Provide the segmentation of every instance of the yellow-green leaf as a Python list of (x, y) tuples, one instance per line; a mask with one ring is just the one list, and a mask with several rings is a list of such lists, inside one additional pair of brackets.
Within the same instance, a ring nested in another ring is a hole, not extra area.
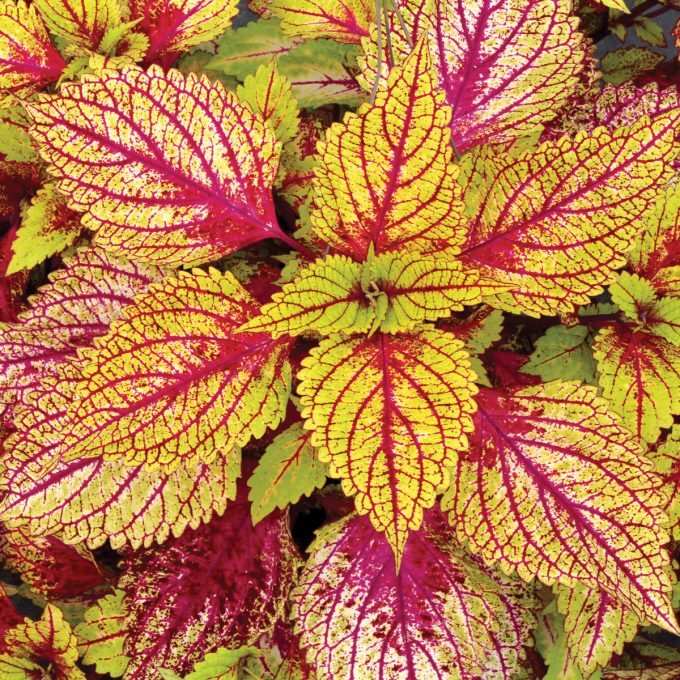
[(601, 64), (602, 77), (605, 82), (616, 85), (633, 80), (658, 66), (664, 59), (663, 55), (644, 47), (630, 46), (608, 52), (602, 59)]

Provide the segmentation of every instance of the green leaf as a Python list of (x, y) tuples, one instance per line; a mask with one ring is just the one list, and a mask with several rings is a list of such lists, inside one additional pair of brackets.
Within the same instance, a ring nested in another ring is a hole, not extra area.
[(632, 80), (645, 73), (652, 70), (664, 60), (663, 56), (647, 48), (641, 47), (627, 47), (609, 52), (602, 59), (601, 66), (602, 76), (605, 82), (616, 85)]
[(653, 46), (664, 48), (667, 44), (663, 29), (660, 24), (654, 22), (651, 18), (644, 16), (635, 17), (633, 24), (636, 35), (641, 40)]
[(205, 659), (197, 663), (192, 672), (183, 678), (173, 671), (165, 668), (159, 669), (160, 677), (164, 680), (237, 680), (240, 676), (239, 671), (240, 661), (252, 655), (258, 656), (262, 653), (257, 648), (246, 646), (236, 649), (221, 648), (214, 652), (206, 655)]

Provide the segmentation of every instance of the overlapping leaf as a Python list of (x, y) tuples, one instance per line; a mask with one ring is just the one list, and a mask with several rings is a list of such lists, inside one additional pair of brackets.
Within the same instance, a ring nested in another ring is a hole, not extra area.
[(464, 237), (456, 183), (457, 169), (451, 163), (448, 126), (451, 111), (442, 106), (443, 95), (438, 92), (426, 44), (422, 41), (402, 67), (391, 72), (386, 89), (378, 93), (374, 105), (366, 104), (355, 114), (348, 114), (343, 125), (334, 125), (328, 131), (319, 155), (314, 184), (314, 207), (311, 218), (315, 234), (337, 251), (360, 261), (365, 260), (372, 242), (376, 253), (392, 252), (406, 249), (419, 252), (439, 252), (446, 249), (454, 253)]
[(448, 528), (441, 513), (432, 510), (426, 516), (422, 529), (412, 534), (406, 548), (400, 570), (396, 572), (390, 547), (383, 537), (375, 533), (366, 518), (353, 516), (326, 526), (318, 534), (299, 582), (292, 595), (294, 619), (309, 661), (315, 665), (320, 676), (339, 679), (369, 677), (379, 680), (417, 678), (471, 679), (477, 677), (496, 679), (511, 677), (519, 668), (522, 651), (532, 625), (532, 594), (520, 584), (487, 567), (450, 540)]
[(0, 347), (2, 351), (0, 362), (0, 406), (5, 414), (47, 375), (53, 375), (57, 365), (66, 358), (74, 356), (78, 348), (89, 345), (96, 336), (103, 335), (124, 306), (131, 303), (133, 296), (144, 291), (151, 282), (160, 280), (166, 272), (156, 266), (134, 264), (124, 259), (113, 256), (98, 248), (83, 248), (64, 261), (65, 267), (52, 274), (50, 283), (39, 289), (38, 294), (31, 298), (29, 308), (22, 313), (16, 323), (0, 324)]
[(117, 72), (105, 71), (102, 76), (84, 76), (80, 82), (63, 85), (60, 96), (45, 97), (28, 108), (35, 121), (33, 132), (60, 183), (58, 188), (70, 197), (72, 209), (85, 211), (83, 225), (97, 232), (97, 242), (114, 253), (128, 254), (132, 259), (177, 265), (190, 265), (215, 260), (252, 242), (282, 234), (276, 220), (270, 191), (278, 168), (279, 147), (267, 125), (221, 85), (171, 70), (166, 74), (158, 66), (145, 71), (129, 67)]
[(146, 59), (150, 63), (159, 60), (163, 65), (170, 66), (179, 53), (187, 50), (191, 47), (215, 38), (225, 31), (238, 11), (238, 4), (236, 0), (129, 0), (131, 19), (140, 21), (139, 26), (149, 37), (150, 44)]
[(0, 99), (4, 99), (4, 95), (10, 93), (25, 97), (35, 93), (49, 84), (57, 81), (66, 65), (62, 57), (52, 45), (46, 28), (35, 5), (28, 5), (22, 0), (6, 0), (0, 8)]
[(677, 349), (663, 338), (641, 330), (633, 330), (620, 325), (600, 330), (593, 346), (594, 354), (598, 364), (599, 376), (598, 380), (604, 395), (611, 403), (611, 408), (622, 417), (624, 424), (638, 437), (652, 444), (658, 439), (661, 429), (673, 425), (673, 414), (680, 414), (680, 355)]
[(131, 657), (127, 675), (140, 680), (157, 678), (158, 668), (166, 668), (185, 675), (208, 653), (222, 647), (236, 648), (253, 642), (263, 633), (270, 632), (280, 615), (298, 565), (296, 549), (289, 535), (285, 514), (277, 512), (262, 520), (256, 527), (252, 526), (246, 486), (241, 484), (237, 500), (229, 506), (225, 515), (158, 548), (142, 552), (126, 561), (122, 587), (126, 594), (128, 637), (123, 651)]
[(480, 269), (486, 276), (514, 286), (513, 291), (496, 295), (492, 304), (508, 311), (534, 315), (573, 311), (575, 305), (588, 304), (589, 297), (600, 292), (614, 270), (625, 264), (624, 250), (628, 248), (639, 226), (636, 221), (656, 198), (656, 184), (666, 181), (673, 173), (669, 163), (677, 153), (674, 141), (678, 111), (649, 120), (644, 118), (629, 128), (621, 128), (611, 134), (603, 128), (596, 129), (592, 136), (580, 132), (574, 139), (564, 138), (518, 156), (497, 154), (484, 150), (469, 156), (465, 165), (465, 204), (472, 221), (467, 243), (462, 252), (465, 262)]
[(672, 430), (668, 435), (665, 441), (649, 454), (657, 471), (661, 474), (664, 480), (664, 489), (667, 495), (667, 503), (666, 507), (670, 522), (669, 526), (674, 540), (680, 540), (680, 426), (674, 425)]
[(319, 459), (330, 464), (330, 476), (342, 478), (344, 492), (356, 496), (356, 507), (361, 514), (368, 513), (376, 529), (385, 533), (399, 563), (409, 531), (420, 527), (424, 508), (432, 507), (436, 495), (448, 481), (447, 468), (455, 462), (455, 452), (465, 449), (472, 421), (474, 387), (467, 353), (462, 348), (462, 344), (443, 331), (427, 328), (419, 331), (394, 335), (379, 333), (370, 338), (361, 337), (346, 339), (338, 335), (327, 338), (304, 359), (299, 390), (308, 428), (315, 430), (311, 442), (319, 448)]
[(506, 569), (515, 569), (525, 580), (535, 576), (547, 583), (558, 582), (570, 586), (577, 582), (593, 589), (602, 589), (635, 612), (641, 619), (653, 621), (674, 632), (678, 629), (669, 600), (670, 582), (663, 570), (667, 562), (664, 499), (650, 462), (642, 457), (633, 436), (621, 427), (595, 389), (575, 383), (555, 381), (538, 386), (481, 392), (477, 400), (476, 428), (469, 453), (459, 457), (452, 473), (453, 482), (443, 501), (458, 537), (490, 561), (497, 561)]
[[(552, 118), (577, 88), (587, 59), (588, 47), (577, 27), (577, 18), (571, 14), (572, 6), (568, 0), (503, 0), (493, 3), (482, 0), (459, 2), (452, 0), (433, 0), (424, 4), (418, 0), (400, 0), (400, 16), (392, 13), (390, 24), (393, 52), (399, 61), (411, 50), (402, 29), (402, 18), (412, 45), (425, 35), (432, 52), (439, 86), (453, 112), (450, 122), (454, 144), (460, 153), (485, 142), (503, 142), (527, 135)], [(368, 45), (366, 80), (372, 81), (377, 69), (376, 38)], [(390, 61), (387, 54), (383, 62)]]

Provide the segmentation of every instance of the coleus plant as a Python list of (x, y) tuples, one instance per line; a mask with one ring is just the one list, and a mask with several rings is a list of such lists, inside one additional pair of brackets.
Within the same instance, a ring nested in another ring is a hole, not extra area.
[(645, 2), (624, 20), (619, 0), (574, 7), (568, 0), (384, 0), (258, 0), (250, 5), (262, 17), (241, 28), (229, 28), (238, 8), (233, 0), (172, 0), (124, 5), (116, 0), (4, 0), (0, 14), (2, 297), (0, 336), (1, 504), (0, 678), (461, 678), (672, 678), (680, 673), (675, 606), (675, 540), (679, 540), (680, 402), (680, 184), (677, 179), (680, 108), (677, 87), (631, 80), (631, 53), (603, 89), (590, 35), (593, 12), (659, 38)]

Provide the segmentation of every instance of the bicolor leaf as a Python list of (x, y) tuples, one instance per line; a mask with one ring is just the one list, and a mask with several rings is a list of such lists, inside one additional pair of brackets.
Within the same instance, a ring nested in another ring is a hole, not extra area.
[(13, 256), (7, 269), (8, 275), (24, 269), (30, 269), (44, 260), (74, 244), (82, 230), (79, 213), (69, 209), (67, 200), (57, 189), (55, 183), (48, 183), (41, 188), (31, 202), (23, 211), (21, 224), (12, 245)]
[(669, 518), (669, 526), (673, 540), (680, 540), (680, 426), (676, 424), (667, 436), (666, 440), (653, 451), (648, 454), (654, 464), (655, 468), (664, 480), (664, 490), (667, 496), (667, 503), (666, 508)]
[(340, 680), (370, 676), (378, 680), (406, 680), (412, 678), (466, 679), (476, 677), (495, 679), (511, 677), (519, 670), (523, 644), (527, 644), (533, 621), (533, 595), (519, 583), (486, 566), (450, 539), (450, 532), (440, 511), (427, 512), (422, 528), (411, 536), (404, 552), (401, 568), (396, 572), (391, 549), (385, 538), (375, 532), (365, 517), (352, 516), (328, 525), (319, 531), (310, 550), (311, 554), (292, 596), (294, 621), (309, 662), (315, 666), (320, 676)]
[(576, 383), (555, 381), (537, 386), (480, 391), (470, 451), (460, 457), (451, 472), (452, 484), (442, 500), (457, 536), (488, 561), (498, 562), (506, 570), (515, 570), (525, 579), (536, 577), (549, 584), (557, 582), (571, 587), (575, 583), (606, 591), (644, 620), (651, 620), (674, 632), (679, 631), (669, 600), (670, 582), (664, 568), (667, 563), (664, 500), (650, 462), (640, 454), (637, 442), (608, 410), (607, 401), (596, 396), (596, 389)]
[(270, 632), (280, 617), (298, 565), (297, 551), (288, 532), (286, 515), (277, 511), (252, 527), (246, 485), (241, 483), (238, 497), (229, 507), (226, 514), (195, 530), (190, 530), (159, 548), (140, 552), (126, 560), (121, 586), (126, 594), (125, 603), (129, 613), (126, 623), (130, 631), (123, 651), (131, 657), (127, 672), (128, 676), (144, 680), (158, 678), (158, 669), (166, 668), (185, 675), (209, 653), (221, 647), (237, 648), (254, 642), (264, 633)]
[(198, 662), (194, 667), (191, 673), (182, 678), (173, 671), (161, 669), (161, 677), (165, 680), (238, 680), (245, 675), (244, 670), (245, 662), (253, 655), (258, 656), (260, 652), (257, 648), (250, 646), (243, 646), (236, 649), (221, 648), (216, 651), (206, 655), (204, 659)]
[[(409, 43), (414, 44), (425, 35), (432, 53), (439, 87), (452, 111), (450, 122), (453, 142), (460, 153), (484, 143), (509, 141), (535, 132), (543, 123), (552, 119), (578, 88), (588, 56), (588, 46), (578, 27), (577, 17), (572, 14), (572, 3), (567, 0), (503, 0), (494, 3), (478, 0), (459, 2), (452, 0), (400, 0), (400, 15), (392, 12), (390, 22), (392, 52), (399, 62), (410, 50)], [(364, 44), (367, 49), (365, 81), (373, 81), (378, 68), (375, 32), (372, 41)], [(408, 35), (408, 42), (402, 28), (402, 19)], [(382, 63), (390, 62), (387, 53)]]
[(70, 198), (70, 208), (85, 211), (82, 225), (95, 231), (97, 242), (113, 253), (125, 254), (136, 260), (186, 266), (215, 260), (252, 242), (282, 234), (275, 217), (270, 190), (278, 169), (279, 145), (265, 123), (220, 84), (155, 67), (146, 71), (126, 66), (120, 72), (106, 71), (101, 76), (85, 75), (79, 83), (66, 83), (58, 96), (44, 97), (40, 102), (27, 105), (35, 122), (32, 131), (59, 182), (59, 189)]
[(122, 458), (129, 464), (172, 470), (201, 461), (210, 463), (281, 423), (290, 393), (291, 371), (288, 361), (289, 340), (274, 341), (267, 333), (239, 334), (235, 330), (257, 310), (257, 304), (230, 273), (221, 274), (214, 269), (207, 273), (197, 269), (151, 286), (148, 293), (137, 297), (133, 306), (127, 307), (108, 335), (98, 340), (83, 370), (84, 378), (64, 429), (62, 452), (67, 462), (82, 457)]
[(601, 64), (602, 78), (607, 83), (618, 85), (628, 81), (633, 81), (647, 72), (651, 71), (665, 59), (662, 55), (648, 48), (637, 46), (628, 46), (623, 48), (607, 52), (602, 59)]
[(644, 331), (633, 330), (619, 325), (600, 330), (593, 346), (594, 354), (598, 364), (599, 383), (604, 395), (611, 403), (612, 409), (621, 416), (624, 424), (640, 439), (653, 444), (658, 438), (661, 428), (672, 427), (674, 414), (680, 414), (680, 356), (677, 349), (663, 338)]
[(129, 660), (123, 650), (123, 645), (127, 635), (126, 622), (127, 612), (123, 602), (124, 592), (117, 589), (113, 594), (109, 594), (102, 598), (92, 607), (85, 612), (84, 619), (75, 629), (75, 633), (78, 640), (78, 651), (84, 665), (94, 665), (97, 673), (108, 674), (114, 678), (121, 677), (126, 670)]
[(636, 222), (656, 198), (656, 184), (665, 182), (674, 172), (668, 162), (676, 155), (674, 137), (679, 113), (675, 112), (649, 120), (644, 118), (630, 128), (622, 128), (611, 134), (603, 128), (596, 129), (592, 136), (580, 132), (574, 139), (566, 137), (515, 157), (483, 150), (467, 157), (464, 164), (465, 202), (472, 221), (467, 243), (462, 252), (464, 262), (477, 267), (487, 277), (514, 286), (512, 291), (494, 296), (488, 303), (508, 311), (536, 316), (573, 311), (576, 305), (589, 304), (590, 296), (600, 293), (614, 270), (625, 265), (624, 252), (639, 228)]
[(344, 338), (338, 335), (327, 338), (302, 361), (299, 390), (308, 428), (314, 430), (312, 440), (321, 461), (330, 463), (330, 476), (342, 478), (343, 490), (350, 495), (356, 495), (356, 507), (360, 514), (368, 513), (376, 529), (385, 532), (399, 564), (409, 532), (421, 525), (423, 510), (433, 506), (437, 494), (448, 482), (447, 468), (454, 464), (456, 452), (467, 448), (467, 435), (472, 427), (473, 395), (476, 391), (468, 357), (461, 343), (443, 331), (427, 328), (393, 336), (377, 332), (373, 337)]
[(30, 119), (22, 107), (17, 104), (8, 109), (0, 109), (0, 151), (6, 161), (36, 163), (40, 161), (36, 145), (29, 133)]
[(0, 97), (11, 93), (23, 97), (27, 97), (57, 81), (66, 65), (60, 54), (51, 44), (47, 30), (35, 5), (28, 5), (22, 0), (5, 0), (0, 7)]
[(402, 67), (392, 71), (386, 88), (378, 93), (374, 104), (365, 104), (354, 114), (347, 114), (344, 123), (333, 125), (328, 131), (319, 153), (313, 186), (314, 196), (311, 217), (314, 232), (336, 251), (361, 261), (365, 260), (372, 242), (376, 253), (401, 251), (438, 252), (445, 250), (453, 254), (464, 238), (456, 167), (452, 165), (448, 126), (451, 110), (442, 106), (443, 94), (438, 92), (426, 43), (422, 41)]
[(264, 452), (248, 481), (250, 489), (249, 497), (253, 522), (258, 522), (277, 508), (284, 509), (290, 504), (294, 504), (304, 495), (309, 496), (317, 489), (323, 487), (326, 481), (326, 468), (318, 459), (311, 442), (311, 432), (305, 430), (299, 421), (277, 436)]

